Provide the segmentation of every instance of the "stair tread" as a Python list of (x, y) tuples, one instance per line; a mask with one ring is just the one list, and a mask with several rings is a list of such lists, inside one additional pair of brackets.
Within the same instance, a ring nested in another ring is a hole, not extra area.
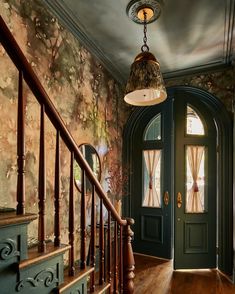
[(94, 294), (99, 294), (104, 293), (104, 291), (108, 290), (111, 286), (111, 284), (109, 283), (105, 283), (101, 285), (96, 285), (95, 287), (95, 291), (91, 293)]
[(84, 277), (89, 275), (90, 273), (94, 271), (94, 267), (86, 267), (86, 269), (80, 270), (76, 272), (74, 276), (69, 276), (69, 273), (67, 268), (64, 272), (64, 281), (58, 288), (60, 293), (64, 291), (76, 283), (80, 280), (84, 278)]
[(70, 249), (71, 246), (66, 244), (62, 244), (61, 246), (57, 247), (55, 247), (53, 242), (50, 242), (46, 244), (46, 252), (42, 253), (43, 252), (38, 252), (38, 247), (36, 246), (33, 247), (28, 250), (28, 259), (22, 260), (19, 264), (19, 269), (22, 269), (33, 264), (35, 264), (43, 261), (49, 259), (49, 258), (60, 254), (65, 252)]
[(27, 223), (33, 220), (37, 219), (38, 216), (35, 214), (27, 213), (22, 215), (18, 215), (17, 216), (16, 211), (4, 212), (6, 211), (1, 211), (0, 214), (0, 227), (2, 227), (14, 224)]

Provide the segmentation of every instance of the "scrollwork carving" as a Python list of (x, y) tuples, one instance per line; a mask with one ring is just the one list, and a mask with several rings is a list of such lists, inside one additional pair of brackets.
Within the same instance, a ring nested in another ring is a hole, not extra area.
[(43, 270), (36, 274), (37, 275), (33, 278), (31, 277), (25, 278), (27, 279), (22, 280), (18, 283), (16, 287), (16, 291), (19, 292), (24, 288), (28, 286), (29, 287), (34, 287), (34, 288), (42, 286), (46, 287), (50, 287), (53, 284), (58, 282), (58, 280), (56, 276), (55, 270), (51, 268), (46, 268), (48, 269)]
[(16, 248), (16, 241), (15, 241), (11, 239), (0, 240), (0, 260), (8, 260), (13, 257), (21, 255), (20, 254), (20, 253)]

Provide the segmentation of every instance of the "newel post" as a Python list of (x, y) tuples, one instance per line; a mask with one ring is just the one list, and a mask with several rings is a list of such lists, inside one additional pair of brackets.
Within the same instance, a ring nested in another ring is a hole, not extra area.
[(134, 271), (135, 267), (135, 263), (133, 253), (131, 242), (134, 234), (130, 226), (134, 224), (134, 220), (130, 218), (127, 218), (127, 225), (123, 227), (123, 271), (124, 277), (123, 275), (124, 281), (124, 286), (123, 293), (126, 294), (130, 294), (134, 293), (134, 284), (133, 280), (135, 276)]

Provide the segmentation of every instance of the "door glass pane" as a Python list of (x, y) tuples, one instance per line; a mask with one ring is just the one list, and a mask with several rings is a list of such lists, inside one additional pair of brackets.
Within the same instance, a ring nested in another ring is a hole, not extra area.
[(159, 114), (153, 118), (150, 122), (146, 128), (145, 132), (144, 133), (144, 139), (145, 141), (152, 140), (161, 140), (161, 114)]
[(144, 192), (142, 206), (149, 207), (161, 207), (161, 150), (144, 150), (143, 152), (144, 170)]
[(187, 106), (187, 128), (186, 130), (187, 134), (194, 135), (205, 135), (204, 128), (203, 124), (199, 116), (194, 109), (193, 109), (189, 106)]
[(205, 154), (205, 146), (187, 146), (186, 149), (186, 212), (191, 213), (201, 213), (205, 212)]

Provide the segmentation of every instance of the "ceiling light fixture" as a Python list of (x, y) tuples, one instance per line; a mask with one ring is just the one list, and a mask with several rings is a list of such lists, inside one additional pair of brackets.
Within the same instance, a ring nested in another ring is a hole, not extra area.
[(127, 15), (135, 22), (144, 25), (144, 31), (143, 44), (141, 48), (141, 52), (136, 57), (131, 67), (130, 74), (127, 84), (126, 89), (124, 100), (129, 104), (137, 106), (147, 106), (157, 104), (162, 102), (166, 99), (167, 95), (162, 76), (159, 63), (153, 54), (149, 51), (149, 47), (147, 44), (147, 24), (152, 22), (156, 20), (160, 15), (161, 11), (161, 7), (159, 1), (155, 0), (132, 0), (127, 7)]

